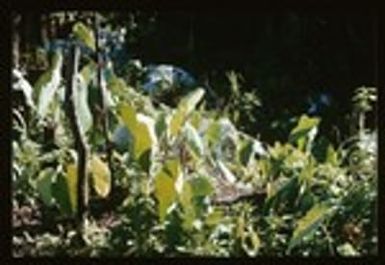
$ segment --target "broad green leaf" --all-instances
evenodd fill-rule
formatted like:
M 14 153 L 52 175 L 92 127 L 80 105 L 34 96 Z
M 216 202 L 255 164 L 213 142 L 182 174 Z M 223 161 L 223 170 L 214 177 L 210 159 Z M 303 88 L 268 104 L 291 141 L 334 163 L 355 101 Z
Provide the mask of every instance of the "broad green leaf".
M 101 160 L 98 156 L 94 155 L 91 160 L 90 163 L 90 170 L 93 181 L 94 188 L 98 195 L 104 198 L 109 194 L 111 187 L 111 178 L 110 171 L 107 164 Z
M 135 138 L 134 146 L 135 152 L 134 150 L 135 156 L 135 158 L 139 160 L 144 153 L 145 155 L 145 152 L 149 151 L 157 145 L 157 139 L 155 133 L 155 122 L 151 117 L 143 115 L 144 114 L 137 114 L 136 119 L 137 117 L 137 121 L 136 128 L 134 134 L 134 140 Z
M 80 72 L 80 74 L 82 77 L 85 83 L 86 88 L 87 87 L 96 75 L 97 65 L 95 62 L 91 61 L 91 62 L 84 66 Z
M 191 182 L 192 193 L 194 197 L 201 196 L 207 196 L 211 195 L 214 191 L 214 189 L 212 185 L 209 180 L 206 177 L 200 176 L 192 179 L 191 178 L 190 184 Z
M 183 109 L 186 113 L 186 115 L 188 115 L 195 109 L 196 105 L 200 102 L 203 97 L 205 93 L 205 90 L 201 88 L 199 88 L 191 92 L 181 100 L 180 105 L 179 103 L 178 108 Z
M 144 115 L 140 113 L 137 114 L 135 110 L 131 105 L 127 104 L 123 104 L 119 109 L 122 120 L 129 130 L 134 140 L 134 158 L 140 162 L 146 169 L 149 165 L 149 161 L 151 160 L 151 152 L 156 148 L 157 144 L 157 139 L 155 131 L 155 121 L 151 117 Z
M 185 128 L 184 126 L 185 131 L 186 141 L 188 146 L 191 150 L 195 156 L 197 158 L 201 157 L 204 153 L 204 147 L 203 142 L 201 137 L 196 130 L 190 123 L 186 123 Z
M 217 210 L 215 210 L 207 216 L 205 222 L 207 225 L 214 226 L 222 222 L 224 218 L 224 214 L 223 211 L 219 210 L 215 209 Z
M 199 88 L 194 91 L 191 92 L 180 101 L 176 110 L 175 109 L 171 118 L 169 129 L 171 137 L 172 136 L 176 136 L 179 132 L 183 126 L 184 122 L 186 121 L 188 117 L 202 98 L 205 92 L 202 88 Z
M 78 75 L 78 80 L 77 85 L 74 89 L 74 100 L 75 110 L 77 114 L 81 131 L 84 133 L 88 132 L 92 125 L 93 121 L 91 112 L 89 107 L 88 100 L 88 88 L 87 83 L 84 79 L 82 75 Z
M 52 182 L 53 176 L 55 173 L 54 169 L 50 168 L 47 168 L 40 172 L 37 181 L 37 190 L 42 200 L 47 206 L 51 205 L 53 201 L 52 190 Z
M 179 132 L 180 131 L 184 121 L 185 121 L 185 111 L 178 109 L 174 110 L 174 111 L 170 121 L 169 130 L 171 136 L 177 136 Z
M 75 213 L 71 203 L 70 195 L 68 186 L 67 177 L 62 175 L 63 174 L 58 174 L 56 179 L 55 180 L 52 185 L 52 193 L 62 213 L 66 215 L 70 215 L 74 213 Z
M 181 206 L 182 204 L 184 215 L 184 226 L 188 229 L 192 228 L 193 227 L 193 223 L 195 219 L 196 215 L 193 203 L 192 201 L 193 197 L 193 193 L 192 188 L 190 183 L 186 181 L 183 184 L 182 192 L 179 195 L 179 199 Z
M 77 22 L 73 27 L 73 32 L 76 38 L 83 42 L 86 45 L 94 51 L 95 51 L 95 37 L 93 31 L 87 26 L 81 22 Z
M 338 161 L 338 154 L 331 144 L 330 144 L 327 149 L 326 156 L 326 162 L 329 163 L 334 166 L 338 166 L 339 162 Z
M 333 209 L 325 204 L 317 204 L 310 209 L 306 214 L 306 215 L 299 220 L 289 243 L 288 252 L 294 247 L 300 243 L 304 238 L 313 234 L 316 230 L 329 215 Z
M 132 105 L 127 103 L 123 104 L 119 107 L 119 114 L 127 128 L 131 131 L 133 135 L 135 134 L 136 130 L 136 123 L 137 125 L 136 116 L 136 111 Z
M 177 197 L 177 193 L 175 185 L 176 181 L 179 176 L 180 172 L 180 165 L 177 159 L 168 160 L 160 171 L 155 177 L 155 195 L 158 201 L 158 213 L 161 221 L 163 222 L 167 214 L 168 209 L 175 201 Z
M 209 142 L 213 144 L 217 143 L 220 139 L 221 135 L 221 128 L 220 124 L 216 121 L 213 121 L 209 126 L 206 132 L 205 136 L 208 141 Z
M 304 149 L 306 141 L 310 142 L 313 140 L 310 138 L 314 138 L 317 131 L 317 127 L 320 123 L 320 119 L 318 118 L 311 118 L 306 115 L 302 115 L 297 125 L 291 132 L 289 137 L 289 141 L 292 143 L 296 143 L 300 149 Z
M 54 99 L 55 93 L 58 89 L 60 85 L 62 76 L 61 75 L 61 71 L 63 63 L 63 59 L 61 53 L 57 51 L 53 58 L 52 67 L 44 73 L 38 80 L 35 85 L 36 94 L 38 95 L 37 105 L 37 109 L 38 115 L 43 119 L 47 114 L 50 104 Z
M 198 130 L 202 119 L 201 114 L 198 112 L 193 112 L 191 115 L 190 122 L 193 127 Z
M 78 207 L 77 202 L 77 183 L 78 181 L 77 168 L 76 164 L 68 164 L 66 167 L 66 178 L 68 190 L 71 206 L 72 211 L 73 213 L 77 212 Z

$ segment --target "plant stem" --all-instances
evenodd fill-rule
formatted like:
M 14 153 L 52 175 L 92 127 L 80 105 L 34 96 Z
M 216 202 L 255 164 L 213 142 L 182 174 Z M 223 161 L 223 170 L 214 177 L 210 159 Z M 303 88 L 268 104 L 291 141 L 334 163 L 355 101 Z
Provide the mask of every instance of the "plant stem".
M 67 82 L 66 101 L 67 105 L 67 114 L 75 142 L 75 148 L 78 154 L 77 173 L 78 178 L 77 187 L 77 219 L 77 223 L 81 228 L 86 217 L 88 201 L 88 188 L 87 167 L 88 149 L 86 141 L 85 134 L 81 129 L 80 122 L 76 109 L 75 100 L 76 100 L 74 91 L 77 89 L 77 78 L 80 55 L 80 51 L 79 47 L 75 45 L 71 47 L 67 65 L 67 74 L 66 78 Z
M 109 125 L 108 113 L 106 101 L 106 89 L 102 74 L 103 61 L 100 44 L 99 40 L 99 36 L 100 20 L 99 16 L 95 11 L 94 16 L 94 27 L 95 37 L 96 43 L 95 43 L 97 58 L 97 85 L 99 88 L 99 94 L 102 112 L 101 111 L 102 118 L 101 116 L 102 130 L 105 140 L 105 149 L 107 153 L 107 161 L 111 176 L 113 176 L 112 163 L 112 144 L 109 135 L 108 131 Z M 114 190 L 114 182 L 112 177 L 111 186 L 111 194 Z

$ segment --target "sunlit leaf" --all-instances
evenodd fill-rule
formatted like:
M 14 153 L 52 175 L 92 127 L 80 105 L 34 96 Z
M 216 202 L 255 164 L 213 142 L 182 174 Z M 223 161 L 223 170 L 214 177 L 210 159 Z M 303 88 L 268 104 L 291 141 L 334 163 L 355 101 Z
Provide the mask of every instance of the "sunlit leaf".
M 300 243 L 304 238 L 312 235 L 322 223 L 330 214 L 334 208 L 332 208 L 325 204 L 317 204 L 308 211 L 305 216 L 298 220 L 296 228 L 293 233 L 292 237 L 289 243 L 288 252 L 294 247 Z
M 75 110 L 77 114 L 79 121 L 80 128 L 83 133 L 86 133 L 91 128 L 93 121 L 91 112 L 89 107 L 88 98 L 88 88 L 87 83 L 81 74 L 80 76 L 79 74 L 77 85 L 74 89 L 74 100 Z
M 193 193 L 191 185 L 189 182 L 184 182 L 183 185 L 182 191 L 179 195 L 179 199 L 181 206 L 182 204 L 184 215 L 184 226 L 188 229 L 192 228 L 193 227 L 193 223 L 196 215 L 193 203 L 192 201 L 193 197 Z
M 55 93 L 59 87 L 61 82 L 61 77 L 62 79 L 61 72 L 63 61 L 62 55 L 58 50 L 53 57 L 52 67 L 39 78 L 35 85 L 35 89 L 37 96 L 38 94 L 37 109 L 38 114 L 42 119 L 46 116 L 51 102 L 53 101 Z
M 136 113 L 135 109 L 129 104 L 122 104 L 119 109 L 122 120 L 129 130 L 134 140 L 134 158 L 140 162 L 146 168 L 148 168 L 151 154 L 151 150 L 155 149 L 157 145 L 157 139 L 155 131 L 155 121 L 151 117 L 144 115 L 140 113 Z
M 180 131 L 188 117 L 195 108 L 197 104 L 201 101 L 205 92 L 202 88 L 199 88 L 194 91 L 191 92 L 180 101 L 176 110 L 175 109 L 171 118 L 169 129 L 171 137 L 172 136 L 177 136 Z
M 320 119 L 318 118 L 311 118 L 306 115 L 302 115 L 297 125 L 291 132 L 289 137 L 289 141 L 292 143 L 296 143 L 300 149 L 304 149 L 306 141 L 311 142 L 317 132 L 317 127 L 320 123 Z
M 78 207 L 77 202 L 77 185 L 78 181 L 77 168 L 76 164 L 68 164 L 66 167 L 66 178 L 68 190 L 71 206 L 72 212 L 77 212 Z
M 177 195 L 175 184 L 180 173 L 180 165 L 178 159 L 172 159 L 174 160 L 169 160 L 165 163 L 163 167 L 158 173 L 155 177 L 155 195 L 158 201 L 158 213 L 161 221 L 164 221 L 169 207 L 175 202 Z
M 205 90 L 201 88 L 199 88 L 191 92 L 186 96 L 182 99 L 178 107 L 182 109 L 186 112 L 186 115 L 190 114 L 196 107 L 196 105 L 200 102 L 203 97 L 205 93 Z
M 146 152 L 148 152 L 157 145 L 157 140 L 155 132 L 155 121 L 151 117 L 141 114 L 137 114 L 136 119 L 137 119 L 136 128 L 134 134 L 134 146 L 135 152 L 134 150 L 135 157 L 138 161 Z
M 179 131 L 180 131 L 184 121 L 185 121 L 185 112 L 182 110 L 178 109 L 174 110 L 174 111 L 170 121 L 169 130 L 171 136 L 175 136 L 178 135 Z
M 206 177 L 202 176 L 199 176 L 194 178 L 190 180 L 193 195 L 196 196 L 210 196 L 214 191 L 214 189 L 211 183 Z
M 76 38 L 77 38 L 90 48 L 93 50 L 95 50 L 95 37 L 93 32 L 89 27 L 84 24 L 80 22 L 77 22 L 73 27 L 73 32 Z
M 201 137 L 196 130 L 190 123 L 186 123 L 185 128 L 184 127 L 185 131 L 186 141 L 188 146 L 193 152 L 195 156 L 195 157 L 199 158 L 200 157 L 204 154 L 204 147 L 203 142 Z
M 121 117 L 124 123 L 131 132 L 133 132 L 133 135 L 136 131 L 136 123 L 137 125 L 136 116 L 136 111 L 132 105 L 127 103 L 126 104 L 122 104 L 119 108 L 120 117 Z
M 104 198 L 109 194 L 111 187 L 111 177 L 109 168 L 107 164 L 101 160 L 98 156 L 94 155 L 91 160 L 89 165 L 92 178 L 93 178 L 93 182 L 94 188 L 98 195 Z

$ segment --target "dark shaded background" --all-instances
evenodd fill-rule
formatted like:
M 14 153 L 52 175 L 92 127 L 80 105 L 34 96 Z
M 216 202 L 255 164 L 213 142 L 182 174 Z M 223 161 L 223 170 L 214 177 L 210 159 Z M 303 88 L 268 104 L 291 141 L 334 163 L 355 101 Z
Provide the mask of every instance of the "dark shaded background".
M 245 80 L 243 90 L 256 90 L 263 102 L 263 108 L 256 113 L 259 123 L 248 125 L 248 133 L 259 134 L 267 141 L 286 139 L 288 133 L 283 130 L 284 126 L 272 127 L 273 120 L 285 124 L 292 117 L 306 112 L 309 107 L 308 98 L 316 98 L 323 93 L 331 97 L 331 106 L 321 109 L 315 114 L 322 117 L 321 129 L 335 142 L 349 134 L 351 121 L 352 104 L 351 100 L 354 89 L 360 86 L 375 86 L 376 34 L 375 17 L 367 13 L 341 14 L 336 13 L 322 14 L 294 12 L 258 13 L 247 12 L 235 14 L 228 10 L 214 13 L 210 12 L 199 13 L 185 12 L 136 12 L 113 13 L 113 23 L 126 25 L 129 30 L 125 47 L 127 56 L 124 60 L 131 58 L 141 59 L 145 64 L 154 63 L 165 63 L 179 66 L 189 71 L 202 82 L 209 80 L 211 87 L 220 95 L 224 97 L 230 93 L 224 72 L 234 70 L 242 74 Z M 39 41 L 39 14 L 28 13 L 24 15 L 21 27 L 24 39 L 21 43 L 27 46 Z M 369 126 L 374 127 L 372 113 L 368 121 Z

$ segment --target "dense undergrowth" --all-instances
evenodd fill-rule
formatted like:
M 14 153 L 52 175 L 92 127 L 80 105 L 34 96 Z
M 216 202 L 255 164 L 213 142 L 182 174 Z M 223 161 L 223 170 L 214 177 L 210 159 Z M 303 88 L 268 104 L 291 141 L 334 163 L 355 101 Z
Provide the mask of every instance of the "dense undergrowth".
M 228 74 L 232 95 L 224 107 L 218 108 L 208 102 L 206 88 L 193 88 L 186 94 L 173 98 L 174 105 L 165 105 L 157 94 L 146 95 L 138 84 L 134 84 L 124 76 L 117 75 L 112 61 L 100 68 L 97 61 L 80 50 L 79 71 L 74 70 L 72 76 L 67 75 L 71 55 L 70 51 L 79 45 L 95 51 L 93 32 L 82 23 L 74 25 L 74 41 L 70 49 L 57 49 L 48 69 L 33 86 L 14 68 L 13 90 L 22 92 L 25 102 L 13 104 L 12 158 L 13 256 L 41 256 L 50 255 L 87 256 L 219 256 L 228 257 L 269 255 L 274 256 L 343 256 L 372 255 L 377 253 L 377 174 L 377 131 L 365 128 L 365 115 L 371 108 L 376 98 L 375 89 L 363 87 L 357 90 L 352 102 L 355 106 L 359 131 L 337 146 L 317 132 L 323 119 L 305 114 L 293 118 L 294 124 L 287 132 L 287 141 L 269 144 L 242 131 L 241 115 L 252 115 L 251 108 L 264 108 L 254 93 L 243 93 L 235 73 Z M 81 155 L 76 134 L 84 137 L 87 154 L 85 163 L 86 181 L 85 195 L 79 190 Z M 85 211 L 79 220 L 78 216 L 81 195 L 85 196 Z M 75 125 L 69 116 L 68 100 L 73 102 Z M 72 99 L 67 97 L 71 81 L 74 90 Z M 164 89 L 174 89 L 166 83 Z

